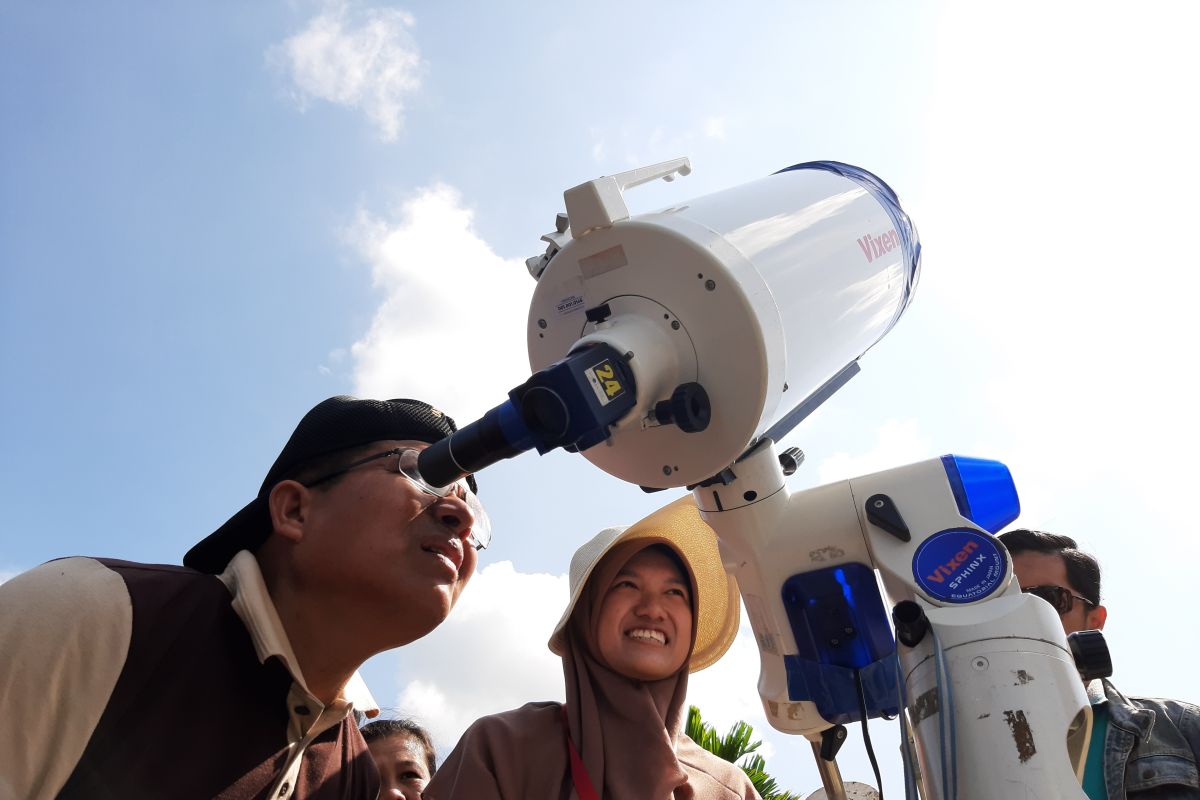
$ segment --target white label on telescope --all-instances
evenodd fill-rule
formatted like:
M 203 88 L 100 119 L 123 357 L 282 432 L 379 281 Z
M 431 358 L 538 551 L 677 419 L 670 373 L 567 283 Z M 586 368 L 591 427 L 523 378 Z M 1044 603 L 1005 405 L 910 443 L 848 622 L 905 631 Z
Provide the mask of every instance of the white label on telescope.
M 578 294 L 572 294 L 560 300 L 556 305 L 556 310 L 559 316 L 565 315 L 582 310 L 584 306 L 584 298 Z
M 629 263 L 622 246 L 617 245 L 590 256 L 583 258 L 578 262 L 581 274 L 584 279 L 590 280 L 600 275 L 627 265 Z
M 780 651 L 780 638 L 778 632 L 770 625 L 771 619 L 761 598 L 752 594 L 744 594 L 743 598 L 745 607 L 758 643 L 759 648 L 763 651 L 777 656 Z

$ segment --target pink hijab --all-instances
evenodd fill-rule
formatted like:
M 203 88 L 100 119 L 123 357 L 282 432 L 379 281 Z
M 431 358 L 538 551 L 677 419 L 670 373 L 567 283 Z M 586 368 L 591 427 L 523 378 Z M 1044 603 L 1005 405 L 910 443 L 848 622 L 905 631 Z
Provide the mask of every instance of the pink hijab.
M 693 798 L 697 800 L 734 800 L 759 797 L 740 768 L 701 749 L 682 733 L 688 677 L 687 662 L 672 676 L 651 682 L 633 680 L 609 668 L 595 646 L 595 630 L 602 600 L 616 574 L 636 553 L 659 542 L 647 538 L 615 544 L 591 573 L 569 620 L 564 664 L 567 728 L 598 796 L 615 800 L 659 800 Z M 426 800 L 521 798 L 560 800 L 573 796 L 561 707 L 553 703 L 531 703 L 521 708 L 479 720 L 466 732 L 424 793 Z

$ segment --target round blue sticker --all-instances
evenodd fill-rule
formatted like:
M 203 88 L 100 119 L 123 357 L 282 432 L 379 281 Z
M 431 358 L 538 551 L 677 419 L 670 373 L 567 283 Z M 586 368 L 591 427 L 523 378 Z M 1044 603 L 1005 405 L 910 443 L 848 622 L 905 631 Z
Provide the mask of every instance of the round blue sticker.
M 969 603 L 985 597 L 995 591 L 1004 579 L 1006 570 L 1006 554 L 991 537 L 973 529 L 955 528 L 936 533 L 920 544 L 913 558 L 913 572 L 918 585 L 932 598 L 951 603 Z

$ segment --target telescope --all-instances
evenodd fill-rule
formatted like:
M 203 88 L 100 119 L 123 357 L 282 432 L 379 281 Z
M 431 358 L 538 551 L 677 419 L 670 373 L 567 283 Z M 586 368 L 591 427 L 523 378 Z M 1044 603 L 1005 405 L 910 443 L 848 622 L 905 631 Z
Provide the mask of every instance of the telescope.
M 739 588 L 761 657 L 758 690 L 771 726 L 810 740 L 828 797 L 847 797 L 834 761 L 848 723 L 881 716 L 900 716 L 909 796 L 936 800 L 1034 797 L 1086 798 L 1080 786 L 1092 720 L 1082 680 L 1111 670 L 1102 641 L 1089 636 L 1069 643 L 1050 604 L 1021 592 L 1006 551 L 994 535 L 1019 515 L 1019 499 L 1008 469 L 1000 462 L 950 455 L 800 492 L 790 492 L 785 480 L 804 460 L 799 449 L 778 450 L 777 443 L 857 373 L 860 358 L 894 326 L 910 304 L 919 279 L 921 247 L 916 229 L 888 184 L 864 169 L 833 160 L 800 163 L 748 183 L 644 214 L 630 215 L 623 192 L 644 183 L 690 174 L 688 159 L 678 159 L 582 183 L 568 190 L 544 253 L 526 262 L 537 283 L 526 326 L 531 376 L 481 418 L 421 452 L 418 467 L 427 481 L 441 486 L 527 450 L 577 452 L 602 470 L 648 491 L 686 486 L 702 517 L 716 533 L 724 567 Z
M 537 283 L 530 307 L 527 336 L 532 377 L 479 420 L 422 452 L 419 468 L 427 481 L 442 485 L 528 449 L 577 451 L 605 472 L 651 490 L 692 485 L 718 474 L 759 438 L 778 440 L 858 371 L 858 359 L 892 327 L 907 307 L 918 279 L 920 247 L 915 230 L 888 185 L 864 170 L 834 161 L 801 163 L 753 182 L 631 218 L 622 191 L 652 180 L 690 173 L 686 158 L 583 183 L 565 192 L 566 215 L 560 215 L 544 255 L 529 261 Z

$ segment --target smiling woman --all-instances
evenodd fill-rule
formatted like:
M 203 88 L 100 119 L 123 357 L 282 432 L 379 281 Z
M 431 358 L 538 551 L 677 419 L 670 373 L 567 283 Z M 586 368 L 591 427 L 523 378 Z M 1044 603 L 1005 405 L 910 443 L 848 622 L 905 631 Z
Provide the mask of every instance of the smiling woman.
M 625 562 L 604 592 L 596 622 L 594 640 L 600 656 L 616 671 L 630 678 L 647 681 L 664 679 L 677 672 L 684 664 L 690 651 L 692 628 L 691 583 L 685 566 L 675 551 L 666 545 L 652 545 L 637 552 Z
M 701 749 L 683 733 L 688 674 L 716 662 L 733 641 L 740 617 L 736 587 L 723 571 L 713 532 L 702 522 L 691 498 L 686 496 L 630 527 L 607 528 L 575 552 L 570 566 L 570 600 L 550 639 L 549 648 L 563 659 L 567 703 L 537 702 L 479 720 L 469 728 L 423 795 L 426 800 L 515 797 L 562 798 L 641 798 L 692 797 L 701 800 L 732 800 L 758 797 L 742 770 Z

